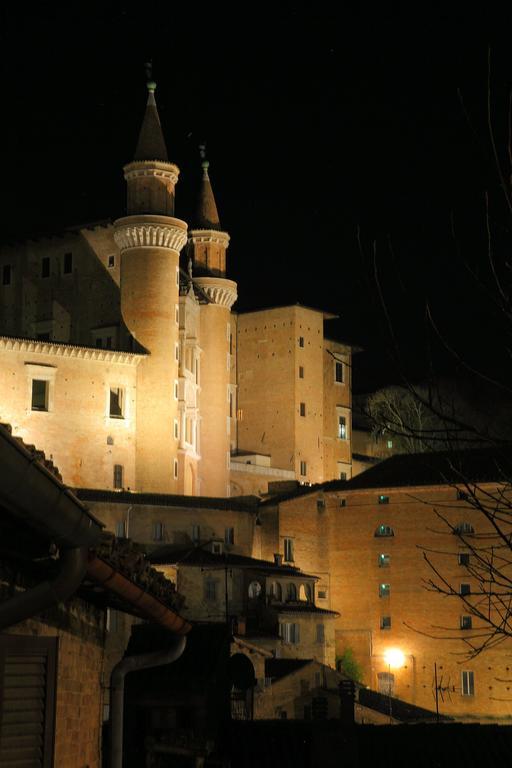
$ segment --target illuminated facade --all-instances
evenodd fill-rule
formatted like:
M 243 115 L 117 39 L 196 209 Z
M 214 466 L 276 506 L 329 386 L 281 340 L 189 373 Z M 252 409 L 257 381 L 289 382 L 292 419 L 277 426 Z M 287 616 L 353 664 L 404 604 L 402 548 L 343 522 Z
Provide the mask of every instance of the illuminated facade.
M 204 161 L 199 203 L 190 225 L 174 216 L 175 192 L 180 170 L 169 160 L 154 97 L 155 85 L 149 82 L 147 106 L 134 158 L 123 168 L 127 186 L 127 209 L 124 218 L 68 230 L 60 235 L 3 246 L 0 255 L 0 420 L 11 424 L 15 433 L 52 455 L 70 486 L 223 497 L 248 493 L 266 493 L 268 481 L 297 480 L 307 483 L 351 476 L 350 347 L 324 338 L 324 313 L 297 305 L 236 315 L 232 310 L 237 297 L 237 285 L 226 277 L 226 253 L 230 236 L 222 230 L 208 173 L 208 163 Z

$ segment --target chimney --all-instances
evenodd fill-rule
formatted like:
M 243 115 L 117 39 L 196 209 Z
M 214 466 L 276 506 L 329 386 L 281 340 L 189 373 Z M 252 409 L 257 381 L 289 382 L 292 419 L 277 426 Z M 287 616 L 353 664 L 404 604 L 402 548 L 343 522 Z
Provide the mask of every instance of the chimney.
M 282 565 L 283 555 L 279 553 L 274 553 L 274 562 L 276 566 L 280 566 Z

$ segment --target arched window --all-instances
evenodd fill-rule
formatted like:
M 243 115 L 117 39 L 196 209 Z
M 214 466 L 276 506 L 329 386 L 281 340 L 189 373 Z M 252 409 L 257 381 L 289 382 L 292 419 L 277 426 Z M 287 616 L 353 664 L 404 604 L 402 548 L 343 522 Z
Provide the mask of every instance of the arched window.
M 300 601 L 304 601 L 309 603 L 312 602 L 312 591 L 311 584 L 307 583 L 300 584 L 299 597 Z
M 259 582 L 258 581 L 254 581 L 250 583 L 248 591 L 249 598 L 256 598 L 260 595 L 261 591 L 261 586 Z
M 271 582 L 269 592 L 271 598 L 279 602 L 283 601 L 282 600 L 282 588 L 279 582 L 275 581 Z
M 468 521 L 464 521 L 457 524 L 454 528 L 453 532 L 457 535 L 469 535 L 474 534 L 474 528 Z
M 386 524 L 380 524 L 377 528 L 374 535 L 376 537 L 389 537 L 394 536 L 394 532 L 392 527 Z
M 296 601 L 297 599 L 297 589 L 295 584 L 293 583 L 289 583 L 287 589 L 287 600 L 290 601 Z

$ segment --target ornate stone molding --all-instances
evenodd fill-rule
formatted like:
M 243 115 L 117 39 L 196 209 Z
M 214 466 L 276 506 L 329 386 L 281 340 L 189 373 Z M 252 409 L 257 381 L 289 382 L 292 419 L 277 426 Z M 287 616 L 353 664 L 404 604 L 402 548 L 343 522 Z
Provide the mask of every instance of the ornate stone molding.
M 200 229 L 202 230 L 194 229 L 189 231 L 189 241 L 194 244 L 207 243 L 214 243 L 222 245 L 227 248 L 229 244 L 230 238 L 229 234 L 223 231 Z
M 61 342 L 54 342 L 20 338 L 16 337 L 0 336 L 0 351 L 9 351 L 40 354 L 47 355 L 51 357 L 75 358 L 136 366 L 147 355 L 142 354 L 75 345 Z
M 115 242 L 122 251 L 132 248 L 151 247 L 165 248 L 179 253 L 187 241 L 187 224 L 179 219 L 163 216 L 143 215 L 145 216 L 130 216 L 119 219 L 114 223 L 115 230 L 114 235 Z
M 124 166 L 124 176 L 127 181 L 131 178 L 149 176 L 167 178 L 174 186 L 177 183 L 180 171 L 178 167 L 171 163 L 167 163 L 155 160 L 153 161 L 135 161 Z
M 206 277 L 198 277 L 193 279 L 194 284 L 198 286 L 211 303 L 231 309 L 237 298 L 237 286 L 236 282 L 224 278 Z

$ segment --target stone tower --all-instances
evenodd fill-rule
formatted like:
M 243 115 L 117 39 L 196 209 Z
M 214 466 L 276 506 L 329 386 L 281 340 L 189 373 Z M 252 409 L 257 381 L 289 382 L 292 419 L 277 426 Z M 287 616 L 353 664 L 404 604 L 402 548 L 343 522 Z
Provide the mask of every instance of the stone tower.
M 230 236 L 222 230 L 208 172 L 209 164 L 205 159 L 202 164 L 203 174 L 198 205 L 189 236 L 189 256 L 193 259 L 194 283 L 200 290 L 207 303 L 201 305 L 200 331 L 203 354 L 200 377 L 201 437 L 200 494 L 212 496 L 225 496 L 229 494 L 230 430 L 230 370 L 235 352 L 230 320 L 231 309 L 237 298 L 237 284 L 233 281 L 226 279 L 226 252 Z
M 135 154 L 134 160 L 123 168 L 127 186 L 127 216 L 115 221 L 115 240 L 121 251 L 120 282 L 122 316 L 128 330 L 138 346 L 149 353 L 138 367 L 136 402 L 136 485 L 138 491 L 178 493 L 178 440 L 177 436 L 179 339 L 179 254 L 187 239 L 187 224 L 173 217 L 175 188 L 179 173 L 177 166 L 169 162 L 154 96 L 155 83 L 149 82 L 146 110 Z

